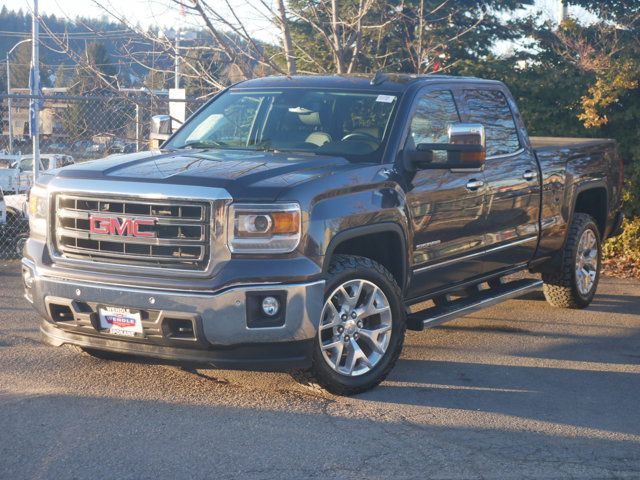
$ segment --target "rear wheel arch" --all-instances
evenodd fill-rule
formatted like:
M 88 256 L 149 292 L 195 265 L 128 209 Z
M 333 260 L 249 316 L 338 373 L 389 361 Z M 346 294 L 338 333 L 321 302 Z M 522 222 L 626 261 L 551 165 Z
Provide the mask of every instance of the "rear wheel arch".
M 595 221 L 598 227 L 601 237 L 605 238 L 606 231 L 608 220 L 608 192 L 605 182 L 599 182 L 595 184 L 591 183 L 577 187 L 574 197 L 573 207 L 570 224 L 576 213 L 581 213 L 590 215 Z
M 10 216 L 15 217 L 16 219 L 20 218 L 24 216 L 22 212 L 16 209 L 15 207 L 7 206 L 6 208 L 6 212 L 7 218 Z
M 404 292 L 408 282 L 408 267 L 407 242 L 405 232 L 399 224 L 391 222 L 384 222 L 379 224 L 365 225 L 344 230 L 335 235 L 330 242 L 326 251 L 322 270 L 326 272 L 330 265 L 333 257 L 337 255 L 351 255 L 364 257 L 375 261 L 386 268 L 393 276 L 397 283 Z

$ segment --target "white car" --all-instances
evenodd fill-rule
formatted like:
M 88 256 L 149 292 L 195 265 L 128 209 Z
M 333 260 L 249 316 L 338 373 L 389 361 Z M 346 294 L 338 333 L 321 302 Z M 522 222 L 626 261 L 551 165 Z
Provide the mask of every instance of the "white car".
M 23 155 L 7 166 L 7 161 L 10 157 L 0 158 L 0 187 L 7 193 L 23 193 L 28 191 L 31 187 L 33 175 L 33 155 Z M 73 157 L 63 154 L 40 154 L 40 171 L 45 171 L 63 167 L 74 163 Z
M 18 216 L 23 216 L 24 218 L 28 218 L 28 193 L 23 193 L 21 194 L 14 194 L 4 195 L 4 200 L 6 209 L 8 214 L 14 214 Z
M 28 219 L 25 214 L 27 197 L 25 194 L 5 195 L 0 187 L 0 258 L 4 259 L 9 258 L 21 258 L 24 245 L 28 237 L 29 230 L 28 225 Z
M 0 188 L 0 226 L 5 225 L 6 223 L 6 205 L 4 199 L 4 197 L 2 188 Z

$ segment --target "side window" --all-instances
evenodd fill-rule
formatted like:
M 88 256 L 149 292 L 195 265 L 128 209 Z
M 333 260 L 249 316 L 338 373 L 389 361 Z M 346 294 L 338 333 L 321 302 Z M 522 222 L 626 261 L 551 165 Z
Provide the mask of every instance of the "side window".
M 468 113 L 468 121 L 472 123 L 480 123 L 485 125 L 487 156 L 493 156 L 513 153 L 521 148 L 514 119 L 506 98 L 502 92 L 495 90 L 464 90 L 464 98 Z
M 30 171 L 33 169 L 33 160 L 32 158 L 28 158 L 20 161 L 19 165 L 19 169 L 21 172 Z
M 448 128 L 450 124 L 459 122 L 459 116 L 452 93 L 447 90 L 429 92 L 423 95 L 418 99 L 416 109 L 410 125 L 410 135 L 404 148 L 413 149 L 420 143 L 448 143 Z M 443 151 L 436 151 L 434 154 L 434 161 L 446 161 L 447 153 Z

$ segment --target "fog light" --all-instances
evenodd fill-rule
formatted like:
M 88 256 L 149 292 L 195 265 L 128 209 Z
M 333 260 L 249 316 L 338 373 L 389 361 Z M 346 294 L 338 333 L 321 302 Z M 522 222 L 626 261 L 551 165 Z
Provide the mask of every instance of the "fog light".
M 264 313 L 268 316 L 274 316 L 278 313 L 279 309 L 279 302 L 275 297 L 269 296 L 263 299 L 262 304 L 262 309 Z
M 34 283 L 34 279 L 32 271 L 27 267 L 23 267 L 22 270 L 23 283 L 24 285 L 27 289 L 31 289 L 32 288 Z

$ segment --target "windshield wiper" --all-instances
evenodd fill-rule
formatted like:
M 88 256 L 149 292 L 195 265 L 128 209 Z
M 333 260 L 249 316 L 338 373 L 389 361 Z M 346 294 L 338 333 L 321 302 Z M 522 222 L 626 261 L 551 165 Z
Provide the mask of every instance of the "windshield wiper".
M 183 145 L 176 148 L 210 148 L 212 147 L 223 148 L 227 146 L 224 142 L 221 142 L 213 140 L 199 140 L 187 142 Z

